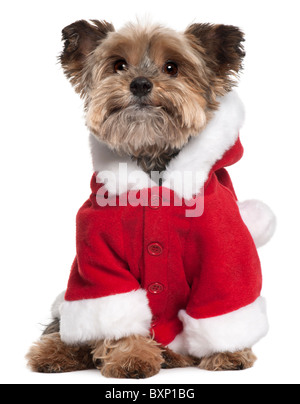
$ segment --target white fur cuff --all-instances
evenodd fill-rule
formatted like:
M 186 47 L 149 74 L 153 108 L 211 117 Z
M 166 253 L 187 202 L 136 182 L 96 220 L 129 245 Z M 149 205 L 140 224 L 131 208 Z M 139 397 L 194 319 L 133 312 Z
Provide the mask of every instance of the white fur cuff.
M 115 295 L 101 298 L 76 301 L 65 301 L 61 304 L 59 309 L 61 318 L 60 332 L 62 341 L 69 344 L 83 343 L 101 339 L 110 339 L 117 340 L 124 337 L 135 334 L 148 336 L 151 322 L 152 314 L 148 304 L 148 299 L 144 290 L 138 290 L 127 293 Z
M 240 213 L 243 220 L 251 234 L 257 248 L 263 246 L 270 240 L 274 233 L 276 228 L 276 218 L 274 214 L 270 208 L 264 203 L 258 200 L 248 200 L 243 202 L 238 202 Z
M 228 314 L 216 317 L 204 319 L 195 319 L 191 317 L 182 309 L 179 313 L 179 317 L 184 325 L 184 331 L 180 338 L 182 345 L 181 349 L 177 348 L 177 352 L 181 351 L 200 358 L 221 352 L 235 352 L 246 348 L 250 348 L 268 333 L 268 327 L 265 298 L 260 297 L 254 303 Z M 178 346 L 179 340 L 176 343 Z M 171 347 L 173 343 L 168 346 Z

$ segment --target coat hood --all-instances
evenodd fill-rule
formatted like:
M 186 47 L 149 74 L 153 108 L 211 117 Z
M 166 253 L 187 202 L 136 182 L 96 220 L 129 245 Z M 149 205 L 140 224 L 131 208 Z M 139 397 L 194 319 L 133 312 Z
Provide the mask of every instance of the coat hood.
M 163 186 L 172 190 L 180 197 L 189 200 L 195 195 L 200 193 L 209 177 L 210 173 L 220 168 L 234 164 L 242 157 L 243 149 L 239 139 L 239 131 L 243 125 L 245 114 L 243 105 L 236 92 L 233 91 L 219 99 L 220 105 L 218 109 L 203 131 L 193 138 L 189 142 L 169 164 L 164 172 L 159 174 Z M 134 191 L 158 186 L 157 177 L 149 176 L 134 162 L 128 157 L 121 157 L 102 142 L 98 141 L 94 136 L 90 134 L 90 143 L 94 170 L 97 175 L 97 182 L 105 185 L 110 195 L 120 195 L 129 191 Z

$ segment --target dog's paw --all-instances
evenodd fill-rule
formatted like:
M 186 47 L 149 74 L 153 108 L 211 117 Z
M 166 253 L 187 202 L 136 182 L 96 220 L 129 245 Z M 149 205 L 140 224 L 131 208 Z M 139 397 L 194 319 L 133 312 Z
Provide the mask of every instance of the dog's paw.
M 103 376 L 111 378 L 127 378 L 142 379 L 154 376 L 156 374 L 160 371 L 163 360 L 160 346 L 154 341 L 148 338 L 137 336 L 132 336 L 116 341 L 103 341 L 97 345 L 93 352 L 93 358 L 95 366 L 100 370 Z
M 141 358 L 128 358 L 123 361 L 125 362 L 120 361 L 117 363 L 112 364 L 108 363 L 105 363 L 101 370 L 102 375 L 109 378 L 116 378 L 139 379 L 143 379 L 151 377 L 159 373 L 161 366 L 161 361 L 151 357 L 151 360 L 145 360 Z
M 61 373 L 94 368 L 90 348 L 86 346 L 68 346 L 62 342 L 59 333 L 54 333 L 49 335 L 45 335 L 31 347 L 26 357 L 28 361 L 28 366 L 32 371 L 42 373 Z
M 200 362 L 200 359 L 191 356 L 178 354 L 166 347 L 164 347 L 162 352 L 162 356 L 164 361 L 161 366 L 164 369 L 169 369 L 178 368 L 189 367 L 198 366 Z
M 212 371 L 235 370 L 242 370 L 247 369 L 252 367 L 257 359 L 253 353 L 251 349 L 245 349 L 245 350 L 232 353 L 228 352 L 215 354 L 209 357 L 202 358 L 199 367 L 201 369 Z

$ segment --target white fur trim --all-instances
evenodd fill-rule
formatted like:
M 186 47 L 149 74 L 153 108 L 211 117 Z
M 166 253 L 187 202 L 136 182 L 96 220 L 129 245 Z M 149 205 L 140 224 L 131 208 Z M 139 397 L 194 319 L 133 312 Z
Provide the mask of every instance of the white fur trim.
M 173 351 L 174 352 L 183 355 L 188 355 L 189 353 L 187 348 L 185 345 L 185 337 L 184 332 L 182 332 L 175 337 L 175 338 L 167 347 Z
M 94 170 L 97 174 L 97 182 L 105 184 L 105 187 L 111 196 L 123 194 L 131 190 L 140 190 L 146 188 L 150 188 L 156 184 L 152 182 L 149 176 L 142 170 L 128 156 L 121 157 L 109 148 L 103 142 L 99 142 L 91 133 L 90 138 L 90 145 Z M 126 170 L 121 167 L 125 164 Z
M 163 187 L 169 188 L 175 191 L 177 195 L 188 200 L 200 192 L 205 182 L 212 167 L 236 142 L 239 134 L 239 131 L 243 124 L 245 114 L 243 105 L 237 94 L 233 91 L 219 99 L 220 103 L 220 107 L 206 127 L 199 135 L 191 139 L 190 141 L 170 163 L 163 175 Z M 157 185 L 139 166 L 128 157 L 122 157 L 122 158 L 104 144 L 91 135 L 90 142 L 94 171 L 98 172 L 98 181 L 105 183 L 107 189 L 111 195 L 119 195 L 130 190 L 140 190 L 146 188 L 150 188 Z M 124 175 L 124 170 L 120 170 L 119 163 L 127 165 L 127 171 Z
M 271 238 L 274 235 L 276 227 L 276 218 L 274 214 L 270 208 L 264 203 L 258 200 L 249 200 L 242 202 L 238 202 L 240 213 L 243 220 L 250 232 L 257 247 L 260 247 L 266 244 Z
M 222 158 L 225 153 L 234 145 L 238 138 L 239 131 L 243 124 L 245 116 L 243 104 L 235 92 L 231 92 L 221 99 L 219 109 L 203 131 L 196 137 L 192 139 L 170 163 L 165 173 L 163 185 L 172 189 L 180 196 L 189 201 L 195 195 L 199 193 L 208 177 L 210 171 L 216 162 Z M 184 173 L 188 171 L 194 174 L 187 182 Z M 181 184 L 178 180 L 179 174 L 184 184 Z
M 268 327 L 265 298 L 260 297 L 254 303 L 228 314 L 216 317 L 204 319 L 195 319 L 191 317 L 182 309 L 179 313 L 179 317 L 184 325 L 184 330 L 182 339 L 183 347 L 183 352 L 188 352 L 189 354 L 200 358 L 221 352 L 235 352 L 246 348 L 250 348 L 268 333 Z
M 124 337 L 135 334 L 146 336 L 149 334 L 152 316 L 145 290 L 138 290 L 127 293 L 115 295 L 96 299 L 91 299 L 76 301 L 64 301 L 60 308 L 61 318 L 61 323 L 60 330 L 62 341 L 68 344 L 84 343 L 95 340 L 104 339 L 113 339 L 117 340 Z

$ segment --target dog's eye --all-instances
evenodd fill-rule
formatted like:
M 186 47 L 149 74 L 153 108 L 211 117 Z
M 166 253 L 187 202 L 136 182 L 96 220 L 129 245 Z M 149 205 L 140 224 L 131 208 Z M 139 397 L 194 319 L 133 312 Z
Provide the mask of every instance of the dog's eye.
M 164 65 L 163 72 L 171 76 L 177 76 L 178 74 L 178 67 L 176 63 L 172 62 L 168 62 Z
M 115 62 L 114 66 L 114 70 L 116 73 L 120 71 L 124 71 L 127 70 L 128 66 L 127 62 L 126 61 L 122 59 L 123 60 L 117 60 L 119 61 Z

